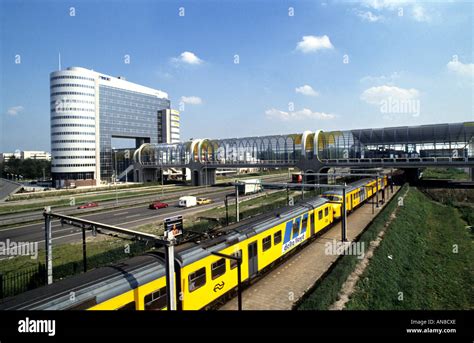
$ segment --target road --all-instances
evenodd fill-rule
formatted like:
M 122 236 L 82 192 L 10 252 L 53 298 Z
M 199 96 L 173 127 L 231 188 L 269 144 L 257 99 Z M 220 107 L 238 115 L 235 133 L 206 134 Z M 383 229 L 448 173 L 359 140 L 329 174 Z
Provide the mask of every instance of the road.
M 169 206 L 166 208 L 155 210 L 148 209 L 147 205 L 142 204 L 132 207 L 82 215 L 79 217 L 89 220 L 127 228 L 132 228 L 146 224 L 162 220 L 168 217 L 176 215 L 188 215 L 202 211 L 207 209 L 211 209 L 218 205 L 224 205 L 225 194 L 233 193 L 228 189 L 223 190 L 221 189 L 212 194 L 205 196 L 213 200 L 212 204 L 187 208 L 182 208 L 178 207 L 178 198 L 168 202 Z M 38 241 L 40 249 L 44 243 L 44 223 L 37 223 L 27 224 L 10 228 L 4 228 L 0 229 L 0 241 L 6 241 L 6 239 L 21 244 L 21 242 L 29 243 Z M 54 245 L 76 242 L 82 240 L 82 230 L 78 228 L 66 225 L 62 226 L 58 219 L 52 222 L 52 234 Z M 10 256 L 3 256 L 0 250 L 0 260 Z M 92 235 L 88 230 L 87 235 Z
M 206 190 L 202 188 L 198 189 L 193 188 L 187 189 L 183 186 L 183 189 L 163 194 L 160 191 L 153 195 L 146 195 L 129 198 L 124 198 L 116 200 L 99 201 L 100 207 L 80 210 L 76 207 L 84 202 L 78 203 L 74 206 L 53 207 L 53 211 L 64 214 L 71 215 L 75 215 L 90 212 L 94 212 L 106 210 L 112 210 L 118 207 L 123 207 L 132 206 L 136 204 L 143 204 L 160 199 L 165 201 L 168 199 L 186 195 L 202 195 L 209 194 L 206 192 L 213 192 L 224 189 L 224 187 L 213 187 Z M 32 221 L 42 220 L 43 216 L 43 210 L 33 210 L 28 212 L 20 213 L 6 214 L 0 215 L 0 226 L 10 225 Z M 230 190 L 231 186 L 225 189 Z
M 204 187 L 193 187 L 181 185 L 165 185 L 165 194 L 161 190 L 155 187 L 156 193 L 151 195 L 141 195 L 137 194 L 132 197 L 122 197 L 119 192 L 117 199 L 103 201 L 99 201 L 100 207 L 83 210 L 78 210 L 77 206 L 86 202 L 79 197 L 89 196 L 96 193 L 90 193 L 74 195 L 60 196 L 56 199 L 68 199 L 72 197 L 76 198 L 76 206 L 56 206 L 51 209 L 59 213 L 70 215 L 75 215 L 79 213 L 101 211 L 105 209 L 114 209 L 117 207 L 125 207 L 132 206 L 136 204 L 150 202 L 158 199 L 166 201 L 174 196 L 193 195 L 200 195 L 204 196 L 217 190 L 226 188 L 230 190 L 232 187 L 226 187 L 222 184 L 218 184 L 214 186 Z M 13 225 L 35 221 L 42 220 L 43 209 L 37 209 L 28 211 L 8 214 L 10 213 L 0 214 L 0 226 L 6 227 Z M 269 181 L 274 181 L 287 179 L 286 175 L 265 175 L 260 178 Z M 120 192 L 131 192 L 150 191 L 151 187 L 146 187 L 137 189 L 123 190 Z M 50 201 L 51 199 L 46 198 L 44 199 L 34 199 L 29 202 L 22 201 L 26 204 Z M 177 188 L 172 190 L 167 190 L 167 186 Z M 110 195 L 114 195 L 114 192 L 107 191 Z M 99 192 L 104 194 L 104 191 Z M 6 205 L 12 205 L 16 203 Z

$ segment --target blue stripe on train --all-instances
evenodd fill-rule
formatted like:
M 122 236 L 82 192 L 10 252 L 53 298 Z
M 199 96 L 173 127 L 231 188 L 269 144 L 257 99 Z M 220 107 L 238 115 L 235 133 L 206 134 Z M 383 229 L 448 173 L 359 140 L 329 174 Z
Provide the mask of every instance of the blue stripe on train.
M 293 221 L 290 221 L 286 223 L 285 235 L 284 240 L 284 244 L 288 242 L 291 238 L 292 227 L 293 225 Z

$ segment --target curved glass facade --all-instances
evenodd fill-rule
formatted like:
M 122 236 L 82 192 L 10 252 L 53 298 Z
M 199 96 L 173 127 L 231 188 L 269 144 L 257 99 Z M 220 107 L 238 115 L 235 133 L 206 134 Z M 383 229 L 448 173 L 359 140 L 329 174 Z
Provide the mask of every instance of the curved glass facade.
M 397 162 L 397 159 L 447 157 L 454 159 L 465 159 L 474 157 L 474 122 L 428 125 L 409 127 L 403 127 L 325 132 L 321 131 L 314 132 L 306 131 L 301 134 L 297 134 L 213 140 L 209 139 L 197 139 L 190 142 L 175 144 L 146 144 L 139 148 L 134 156 L 136 162 L 145 165 L 172 165 L 181 166 L 194 162 L 221 166 L 270 164 L 277 165 L 294 165 L 300 160 L 316 160 L 322 163 L 331 163 L 336 161 L 355 162 L 371 159 L 387 160 L 387 162 Z

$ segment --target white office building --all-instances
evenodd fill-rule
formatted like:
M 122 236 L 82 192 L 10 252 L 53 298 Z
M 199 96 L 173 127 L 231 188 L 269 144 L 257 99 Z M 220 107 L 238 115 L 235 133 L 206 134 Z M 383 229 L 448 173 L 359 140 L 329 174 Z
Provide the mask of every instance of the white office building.
M 76 185 L 96 185 L 102 181 L 110 181 L 114 173 L 112 145 L 111 141 L 113 137 L 135 139 L 137 148 L 144 143 L 159 143 L 158 123 L 163 110 L 171 111 L 167 93 L 127 81 L 122 77 L 114 77 L 79 67 L 73 67 L 65 70 L 55 71 L 50 74 L 51 132 L 52 174 L 54 186 L 60 187 L 73 180 Z

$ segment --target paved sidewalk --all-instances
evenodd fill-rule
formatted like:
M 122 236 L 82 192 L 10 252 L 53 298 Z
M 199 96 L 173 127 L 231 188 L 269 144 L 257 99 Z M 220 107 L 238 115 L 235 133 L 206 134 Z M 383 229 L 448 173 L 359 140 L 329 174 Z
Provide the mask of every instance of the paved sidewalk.
M 339 222 L 327 232 L 294 255 L 245 290 L 242 295 L 242 309 L 247 310 L 291 310 L 294 303 L 305 294 L 336 260 L 338 256 L 325 254 L 325 242 L 340 241 L 341 235 L 341 223 Z M 351 241 L 359 235 L 388 202 L 386 201 L 383 207 L 375 208 L 375 214 L 372 214 L 372 204 L 364 204 L 348 217 L 347 239 Z M 220 308 L 220 310 L 237 310 L 237 298 L 235 297 Z M 394 194 L 390 194 L 389 187 L 386 195 L 388 201 L 397 194 L 400 187 L 394 187 Z

